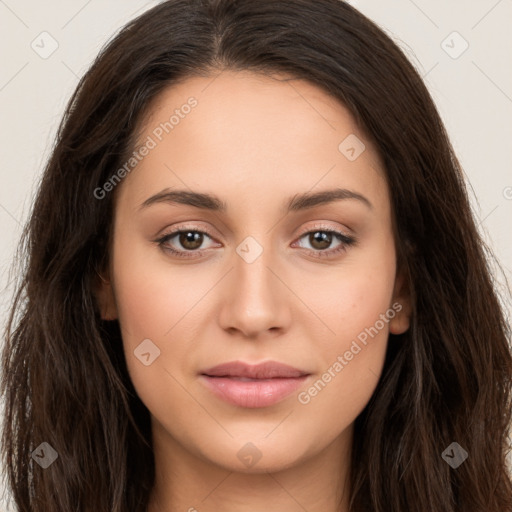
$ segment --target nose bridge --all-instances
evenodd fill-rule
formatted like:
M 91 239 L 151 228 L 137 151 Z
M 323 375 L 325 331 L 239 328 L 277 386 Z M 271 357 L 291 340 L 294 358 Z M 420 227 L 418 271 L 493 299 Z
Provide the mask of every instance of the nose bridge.
M 264 304 L 269 304 L 277 291 L 278 290 L 274 290 L 276 283 L 274 282 L 275 278 L 268 267 L 272 268 L 275 264 L 274 251 L 270 244 L 271 236 L 259 235 L 258 239 L 253 236 L 248 236 L 236 247 L 235 268 L 235 279 L 238 290 L 239 299 L 249 304 L 261 306 L 260 302 L 265 300 Z
M 282 283 L 275 277 L 276 267 L 275 252 L 270 245 L 271 236 L 263 235 L 246 237 L 236 248 L 236 253 L 234 257 L 234 265 L 230 285 L 229 295 L 223 309 L 222 320 L 224 328 L 235 328 L 248 336 L 254 336 L 260 331 L 265 331 L 272 328 L 283 327 L 288 317 L 285 304 L 282 300 Z

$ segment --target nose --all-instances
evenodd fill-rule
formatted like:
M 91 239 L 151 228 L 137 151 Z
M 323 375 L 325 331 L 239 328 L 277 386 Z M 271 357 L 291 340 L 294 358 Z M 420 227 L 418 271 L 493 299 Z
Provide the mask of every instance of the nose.
M 222 328 L 230 333 L 253 339 L 273 336 L 288 329 L 291 317 L 290 304 L 293 295 L 285 283 L 283 273 L 272 254 L 272 250 L 264 248 L 261 253 L 253 262 L 241 252 L 234 255 L 234 267 L 227 277 L 222 299 L 219 320 Z

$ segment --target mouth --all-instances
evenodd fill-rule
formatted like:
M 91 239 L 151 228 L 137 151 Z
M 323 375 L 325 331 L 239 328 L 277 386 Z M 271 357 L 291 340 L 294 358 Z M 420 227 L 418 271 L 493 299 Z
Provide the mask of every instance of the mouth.
M 309 373 L 278 362 L 270 361 L 256 365 L 251 365 L 238 361 L 225 363 L 206 370 L 200 373 L 200 378 L 209 390 L 219 398 L 233 405 L 248 408 L 257 408 L 270 406 L 279 402 L 288 396 L 301 386 L 309 376 Z

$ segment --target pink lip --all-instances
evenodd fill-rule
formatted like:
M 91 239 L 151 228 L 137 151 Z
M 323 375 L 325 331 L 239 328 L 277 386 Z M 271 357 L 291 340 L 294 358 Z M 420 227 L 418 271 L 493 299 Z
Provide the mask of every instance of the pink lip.
M 308 373 L 280 363 L 270 361 L 256 365 L 249 365 L 239 361 L 222 364 L 201 372 L 201 379 L 209 389 L 219 397 L 234 405 L 249 408 L 254 408 L 270 406 L 280 401 L 300 387 L 309 375 Z

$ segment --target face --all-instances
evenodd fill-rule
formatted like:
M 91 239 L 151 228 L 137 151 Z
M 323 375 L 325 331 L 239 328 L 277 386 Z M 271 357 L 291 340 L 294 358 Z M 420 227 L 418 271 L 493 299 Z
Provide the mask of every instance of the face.
M 113 239 L 108 273 L 99 294 L 103 318 L 119 319 L 128 369 L 137 393 L 151 413 L 155 443 L 230 470 L 249 472 L 274 471 L 295 465 L 322 452 L 334 442 L 349 439 L 354 420 L 369 401 L 382 370 L 389 333 L 403 333 L 408 327 L 408 304 L 397 271 L 389 192 L 379 155 L 344 106 L 310 83 L 299 79 L 288 82 L 248 72 L 225 71 L 216 77 L 193 77 L 162 92 L 143 121 L 135 165 L 117 185 Z

